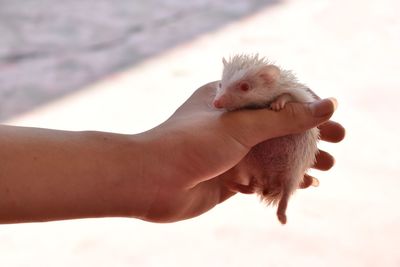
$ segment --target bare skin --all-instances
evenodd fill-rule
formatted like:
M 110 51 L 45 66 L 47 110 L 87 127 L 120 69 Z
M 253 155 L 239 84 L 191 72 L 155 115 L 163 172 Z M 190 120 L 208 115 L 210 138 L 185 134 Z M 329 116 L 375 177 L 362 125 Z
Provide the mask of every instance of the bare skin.
M 333 142 L 340 142 L 344 136 L 344 128 L 339 124 L 328 120 L 335 110 L 335 104 L 330 100 L 324 100 L 314 105 L 289 103 L 279 112 L 268 110 L 247 110 L 226 113 L 210 108 L 215 86 L 213 82 L 200 88 L 165 122 L 149 131 L 134 135 L 127 135 L 99 132 L 74 132 L 0 125 L 0 223 L 32 222 L 95 217 L 131 217 L 154 222 L 172 222 L 195 217 L 207 211 L 235 194 L 227 188 L 224 182 L 237 179 L 236 174 L 231 171 L 254 145 L 262 141 L 279 136 L 299 132 L 319 125 L 322 140 Z M 335 161 L 329 153 L 321 151 L 314 168 L 322 170 L 329 170 Z M 311 185 L 313 179 L 305 177 L 303 188 Z

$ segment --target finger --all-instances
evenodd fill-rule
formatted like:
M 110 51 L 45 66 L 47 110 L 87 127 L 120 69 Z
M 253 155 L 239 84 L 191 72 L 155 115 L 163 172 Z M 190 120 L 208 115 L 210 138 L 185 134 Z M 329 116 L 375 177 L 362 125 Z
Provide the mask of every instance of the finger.
M 201 183 L 197 185 L 193 188 L 189 189 L 190 200 L 186 201 L 190 204 L 188 208 L 188 218 L 192 217 L 197 216 L 211 209 L 217 205 L 223 202 L 231 197 L 237 193 L 225 186 L 224 182 L 220 178 L 216 178 Z
M 177 109 L 174 114 L 175 116 L 180 114 L 182 115 L 186 115 L 193 112 L 193 110 L 202 110 L 211 111 L 213 110 L 211 105 L 212 101 L 212 100 L 215 96 L 215 92 L 218 82 L 219 81 L 215 81 L 207 84 L 206 84 L 198 89 Z
M 324 171 L 326 171 L 330 169 L 334 166 L 335 160 L 333 156 L 326 152 L 322 150 L 319 150 L 319 152 L 316 156 L 316 160 L 315 163 L 312 168 Z
M 232 135 L 240 142 L 244 145 L 251 147 L 267 139 L 301 132 L 319 125 L 329 120 L 335 110 L 337 105 L 335 99 L 326 99 L 305 104 L 295 103 L 288 103 L 280 112 L 275 112 L 267 109 L 249 110 L 243 110 L 227 113 L 222 116 L 226 123 L 231 124 L 232 130 Z
M 317 178 L 314 177 L 307 174 L 305 174 L 303 180 L 300 184 L 299 187 L 300 189 L 304 189 L 310 187 L 311 185 L 316 187 L 319 186 L 319 182 Z
M 223 202 L 236 194 L 238 192 L 235 192 L 224 186 L 220 188 L 220 196 L 218 204 Z
M 233 181 L 225 180 L 225 184 L 224 184 L 230 191 L 243 193 L 244 194 L 251 194 L 255 193 L 255 187 L 251 185 L 245 185 L 234 182 Z
M 320 139 L 326 141 L 335 143 L 339 142 L 343 140 L 345 136 L 345 128 L 340 124 L 336 122 L 333 121 L 329 121 L 324 123 L 319 126 L 320 132 Z

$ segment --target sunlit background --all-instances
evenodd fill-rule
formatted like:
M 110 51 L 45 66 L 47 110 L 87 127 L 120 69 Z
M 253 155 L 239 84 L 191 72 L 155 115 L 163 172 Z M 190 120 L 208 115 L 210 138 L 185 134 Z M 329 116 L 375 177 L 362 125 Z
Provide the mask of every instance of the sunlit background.
M 92 219 L 57 222 L 0 226 L 0 266 L 300 266 L 400 266 L 400 159 L 399 99 L 400 95 L 400 2 L 395 0 L 273 0 L 269 1 L 209 0 L 182 1 L 176 0 L 79 0 L 67 1 L 37 0 L 0 0 L 0 121 L 6 124 L 73 130 L 98 130 L 125 133 L 136 133 L 152 128 L 166 119 L 197 88 L 207 82 L 219 79 L 222 69 L 221 58 L 236 53 L 258 53 L 297 73 L 298 77 L 322 97 L 335 96 L 339 101 L 339 108 L 333 117 L 347 128 L 347 138 L 340 144 L 320 144 L 336 156 L 336 166 L 330 172 L 313 172 L 321 181 L 320 187 L 297 192 L 288 206 L 288 225 L 281 226 L 275 216 L 275 209 L 265 207 L 253 196 L 238 195 L 206 214 L 194 219 L 172 224 L 152 224 L 133 219 Z

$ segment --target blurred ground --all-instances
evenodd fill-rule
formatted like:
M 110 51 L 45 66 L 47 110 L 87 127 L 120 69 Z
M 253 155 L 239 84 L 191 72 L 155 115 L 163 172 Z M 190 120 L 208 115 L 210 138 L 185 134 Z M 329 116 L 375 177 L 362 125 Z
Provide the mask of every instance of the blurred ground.
M 16 33 L 7 28 L 11 37 L 1 38 L 0 75 L 1 108 L 9 107 L 2 118 L 9 124 L 76 130 L 88 129 L 132 133 L 146 130 L 163 121 L 200 85 L 219 78 L 221 70 L 221 57 L 237 52 L 258 52 L 295 71 L 300 79 L 323 97 L 334 96 L 339 100 L 339 108 L 334 118 L 347 126 L 346 140 L 337 145 L 320 144 L 338 158 L 335 168 L 327 173 L 313 173 L 320 178 L 321 184 L 319 188 L 298 192 L 290 203 L 288 214 L 288 225 L 283 227 L 276 221 L 274 209 L 264 207 L 252 196 L 237 196 L 199 218 L 173 224 L 161 225 L 126 219 L 96 219 L 34 224 L 0 226 L 0 266 L 268 266 L 400 266 L 400 255 L 397 247 L 400 240 L 400 211 L 398 207 L 400 182 L 400 161 L 398 155 L 400 128 L 397 121 L 400 80 L 400 19 L 397 13 L 400 8 L 398 1 L 359 0 L 347 1 L 310 0 L 284 1 L 269 5 L 262 1 L 234 1 L 193 1 L 183 4 L 171 0 L 162 8 L 155 8 L 157 3 L 140 13 L 138 4 L 134 6 L 114 4 L 91 5 L 83 15 L 104 24 L 104 32 L 116 22 L 105 17 L 95 18 L 97 14 L 112 14 L 113 8 L 142 15 L 140 21 L 151 24 L 164 14 L 193 14 L 202 9 L 201 16 L 175 23 L 185 38 L 176 33 L 175 28 L 166 27 L 153 34 L 154 28 L 146 28 L 147 35 L 161 38 L 157 43 L 146 41 L 131 44 L 127 49 L 146 50 L 147 46 L 154 45 L 150 53 L 117 64 L 113 53 L 105 55 L 99 62 L 78 52 L 71 62 L 84 61 L 102 70 L 91 76 L 73 68 L 50 83 L 41 85 L 41 55 L 24 59 L 30 67 L 25 68 L 11 52 L 2 48 Z M 12 95 L 29 71 L 36 69 L 35 61 L 38 69 L 25 89 L 17 89 L 27 102 L 18 102 Z M 0 0 L 0 20 L 4 20 L 7 10 L 19 8 L 15 2 Z M 65 15 L 68 21 L 82 32 L 90 31 L 91 27 L 80 20 L 69 20 L 71 15 Z M 56 55 L 59 48 L 81 42 L 75 38 L 62 40 L 50 54 Z M 45 9 L 34 6 L 26 9 L 52 13 L 58 9 L 49 3 Z M 89 34 L 87 38 L 89 45 L 104 41 Z M 44 68 L 51 75 L 58 70 L 52 62 Z M 104 78 L 84 87 L 80 86 L 100 77 Z M 29 102 L 34 96 L 45 100 Z M 214 25 L 197 30 L 204 23 Z M 59 90 L 64 93 L 50 93 L 45 90 Z M 12 105 L 27 105 L 14 110 Z M 169 42 L 157 35 L 169 36 Z M 74 14 L 73 10 L 65 9 L 68 14 Z M 125 36 L 125 30 L 121 30 L 119 36 Z M 69 82 L 69 87 L 57 86 Z M 14 50 L 18 44 L 8 45 Z M 23 51 L 31 51 L 28 45 Z M 44 35 L 50 30 L 43 30 Z
M 275 0 L 228 1 L 197 0 L 193 1 L 161 0 L 133 1 L 121 0 L 114 1 L 106 0 L 76 0 L 61 4 L 51 0 L 35 0 L 22 2 L 7 0 L 0 0 L 0 98 L 8 100 L 0 106 L 0 120 L 7 118 L 70 93 L 106 75 L 132 65 L 203 33 L 217 29 L 230 22 L 240 18 L 279 1 Z

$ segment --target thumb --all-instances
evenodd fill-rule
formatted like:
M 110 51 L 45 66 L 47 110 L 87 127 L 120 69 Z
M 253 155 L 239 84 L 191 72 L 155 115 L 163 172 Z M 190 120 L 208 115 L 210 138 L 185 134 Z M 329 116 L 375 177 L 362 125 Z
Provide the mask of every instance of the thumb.
M 240 129 L 235 137 L 243 144 L 250 147 L 265 140 L 285 135 L 299 133 L 317 126 L 329 120 L 336 109 L 337 105 L 337 100 L 333 98 L 329 98 L 309 103 L 290 103 L 286 104 L 285 108 L 277 112 L 268 109 L 250 110 L 244 110 L 237 113 L 239 123 L 241 124 Z

